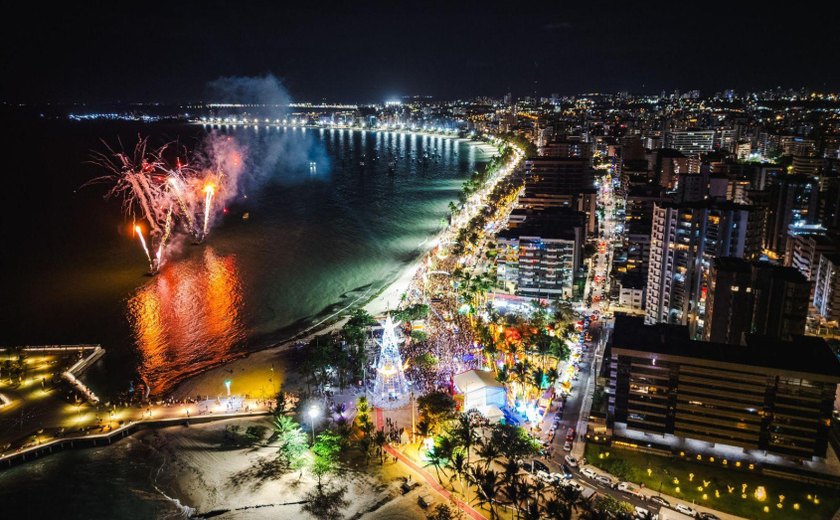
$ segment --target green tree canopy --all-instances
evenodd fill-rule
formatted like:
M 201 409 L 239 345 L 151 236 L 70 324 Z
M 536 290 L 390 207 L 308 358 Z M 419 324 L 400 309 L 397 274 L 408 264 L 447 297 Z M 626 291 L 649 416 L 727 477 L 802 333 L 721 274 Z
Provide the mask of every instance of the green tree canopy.
M 448 392 L 437 390 L 428 393 L 418 398 L 418 410 L 434 431 L 444 422 L 455 417 L 456 404 L 453 398 Z

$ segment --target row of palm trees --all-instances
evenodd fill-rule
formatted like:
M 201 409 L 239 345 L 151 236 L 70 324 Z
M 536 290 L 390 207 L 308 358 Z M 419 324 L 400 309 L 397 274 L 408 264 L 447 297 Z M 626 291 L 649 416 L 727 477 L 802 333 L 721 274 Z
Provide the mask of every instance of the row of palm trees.
M 545 483 L 531 477 L 522 470 L 518 461 L 537 454 L 539 446 L 523 429 L 509 425 L 498 424 L 489 426 L 476 411 L 459 415 L 448 430 L 448 434 L 437 437 L 433 448 L 426 454 L 427 465 L 434 468 L 439 481 L 443 483 L 447 480 L 451 490 L 464 496 L 466 500 L 489 511 L 491 518 L 499 518 L 502 508 L 509 510 L 514 517 L 520 520 L 552 519 L 569 520 L 576 509 L 586 507 L 581 500 L 579 491 L 573 487 Z

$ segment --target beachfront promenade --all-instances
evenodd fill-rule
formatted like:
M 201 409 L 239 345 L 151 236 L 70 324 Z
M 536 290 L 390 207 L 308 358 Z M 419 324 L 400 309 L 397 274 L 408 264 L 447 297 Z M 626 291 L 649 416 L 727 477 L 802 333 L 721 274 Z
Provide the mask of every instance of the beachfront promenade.
M 145 428 L 204 422 L 270 413 L 273 401 L 253 398 L 249 395 L 220 395 L 176 400 L 170 399 L 135 405 L 120 406 L 103 401 L 78 378 L 82 373 L 106 353 L 99 345 L 52 345 L 33 347 L 4 348 L 0 360 L 0 469 L 65 449 L 105 445 Z
M 114 407 L 107 410 L 100 410 L 95 419 L 79 426 L 71 431 L 55 428 L 43 429 L 32 442 L 27 442 L 0 454 L 0 469 L 6 468 L 63 450 L 103 446 L 131 435 L 143 429 L 196 424 L 222 420 L 250 417 L 270 414 L 272 409 L 272 401 L 248 399 L 236 395 L 219 399 L 210 399 L 187 403 L 177 403 L 157 404 L 139 407 L 121 408 Z

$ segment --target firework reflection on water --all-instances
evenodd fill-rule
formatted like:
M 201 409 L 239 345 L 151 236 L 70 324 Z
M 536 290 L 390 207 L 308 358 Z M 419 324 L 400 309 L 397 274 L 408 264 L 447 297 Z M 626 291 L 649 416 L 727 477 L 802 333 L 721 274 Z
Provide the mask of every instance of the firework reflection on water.
M 191 375 L 232 359 L 241 354 L 247 331 L 241 319 L 242 288 L 235 255 L 218 255 L 212 247 L 207 247 L 201 256 L 167 264 L 151 282 L 141 288 L 128 302 L 128 316 L 136 338 L 138 352 L 140 356 L 139 373 L 153 394 L 158 395 L 171 389 L 179 381 Z

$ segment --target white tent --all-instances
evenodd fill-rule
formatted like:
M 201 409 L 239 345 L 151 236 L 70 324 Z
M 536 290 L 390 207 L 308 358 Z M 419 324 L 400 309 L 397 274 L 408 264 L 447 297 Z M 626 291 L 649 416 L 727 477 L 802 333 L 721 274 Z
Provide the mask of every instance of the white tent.
M 503 384 L 497 381 L 492 372 L 477 370 L 470 370 L 454 376 L 454 383 L 457 388 L 464 396 L 464 410 L 477 409 L 490 419 L 488 413 L 496 416 L 506 405 L 506 390 Z

